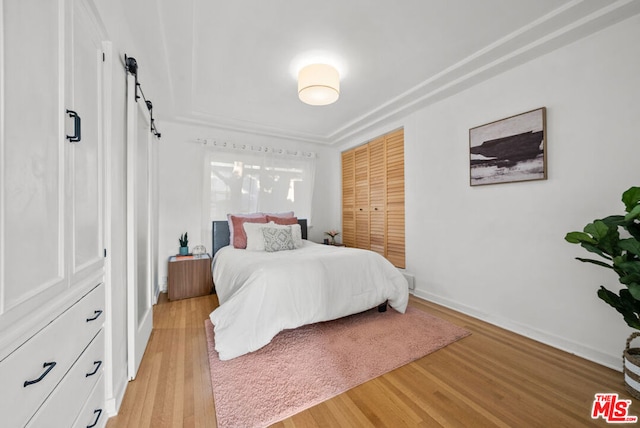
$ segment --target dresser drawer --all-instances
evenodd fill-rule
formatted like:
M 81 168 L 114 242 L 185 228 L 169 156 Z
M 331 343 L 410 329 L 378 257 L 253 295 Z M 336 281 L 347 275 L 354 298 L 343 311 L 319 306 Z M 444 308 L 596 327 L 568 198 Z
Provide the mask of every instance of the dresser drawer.
M 104 376 L 100 376 L 92 392 L 74 423 L 72 428 L 101 428 L 105 426 L 108 418 L 105 409 Z
M 18 348 L 0 363 L 0 412 L 3 426 L 16 427 L 24 426 L 46 399 L 102 327 L 104 318 L 104 286 L 101 284 L 94 289 Z
M 103 372 L 104 354 L 104 335 L 102 329 L 70 370 L 27 426 L 31 428 L 60 427 L 70 427 L 85 403 L 85 399 L 89 396 Z

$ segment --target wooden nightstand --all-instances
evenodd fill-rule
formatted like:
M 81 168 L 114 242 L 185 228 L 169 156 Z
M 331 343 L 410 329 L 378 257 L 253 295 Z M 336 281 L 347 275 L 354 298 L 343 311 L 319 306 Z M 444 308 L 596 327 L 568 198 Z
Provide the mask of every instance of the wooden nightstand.
M 173 256 L 169 258 L 168 267 L 168 296 L 169 300 L 175 300 L 206 295 L 214 291 L 211 268 L 211 257 L 207 254 L 194 256 Z

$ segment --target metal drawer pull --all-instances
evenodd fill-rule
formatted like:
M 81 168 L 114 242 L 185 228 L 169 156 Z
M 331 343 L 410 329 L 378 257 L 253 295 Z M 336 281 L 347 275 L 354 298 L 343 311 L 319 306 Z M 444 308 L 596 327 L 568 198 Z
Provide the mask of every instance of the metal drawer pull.
M 90 322 L 95 320 L 101 315 L 103 311 L 101 310 L 98 310 L 94 311 L 95 316 L 92 318 L 88 318 L 87 317 L 86 322 Z
M 23 387 L 27 387 L 28 386 L 39 382 L 43 380 L 55 366 L 57 362 L 45 362 L 42 367 L 47 369 L 40 375 L 40 377 L 34 380 L 24 382 Z
M 77 142 L 81 141 L 81 119 L 80 117 L 75 111 L 66 109 L 66 112 L 69 116 L 70 117 L 74 119 L 74 135 L 71 136 L 67 135 L 66 138 L 71 142 Z
M 95 368 L 93 372 L 89 373 L 86 374 L 85 377 L 89 377 L 95 375 L 98 371 L 102 363 L 102 361 L 94 361 Z
M 96 409 L 95 411 L 94 409 L 94 414 L 97 414 L 96 418 L 93 424 L 87 426 L 86 428 L 92 428 L 96 426 L 100 418 L 102 411 L 102 409 Z

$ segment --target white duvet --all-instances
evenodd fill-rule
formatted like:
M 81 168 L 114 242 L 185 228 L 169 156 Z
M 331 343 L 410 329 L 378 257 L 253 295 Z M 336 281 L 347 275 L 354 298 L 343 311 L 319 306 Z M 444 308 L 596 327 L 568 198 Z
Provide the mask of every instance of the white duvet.
M 220 305 L 209 315 L 215 330 L 215 348 L 221 360 L 227 360 L 257 350 L 269 343 L 278 332 L 317 322 L 330 320 L 371 309 L 388 300 L 391 307 L 404 314 L 408 301 L 408 286 L 405 278 L 394 266 L 383 257 L 372 251 L 325 245 L 305 241 L 300 249 L 270 253 L 237 249 L 229 245 L 216 252 L 212 265 L 214 282 Z

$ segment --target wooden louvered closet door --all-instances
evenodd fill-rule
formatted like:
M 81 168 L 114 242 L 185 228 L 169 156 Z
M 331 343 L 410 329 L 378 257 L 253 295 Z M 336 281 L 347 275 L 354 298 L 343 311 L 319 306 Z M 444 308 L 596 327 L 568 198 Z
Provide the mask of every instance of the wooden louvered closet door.
M 404 134 L 402 129 L 376 139 L 366 144 L 342 153 L 343 215 L 343 241 L 346 246 L 369 249 L 384 256 L 397 267 L 405 268 L 405 226 L 404 203 Z

